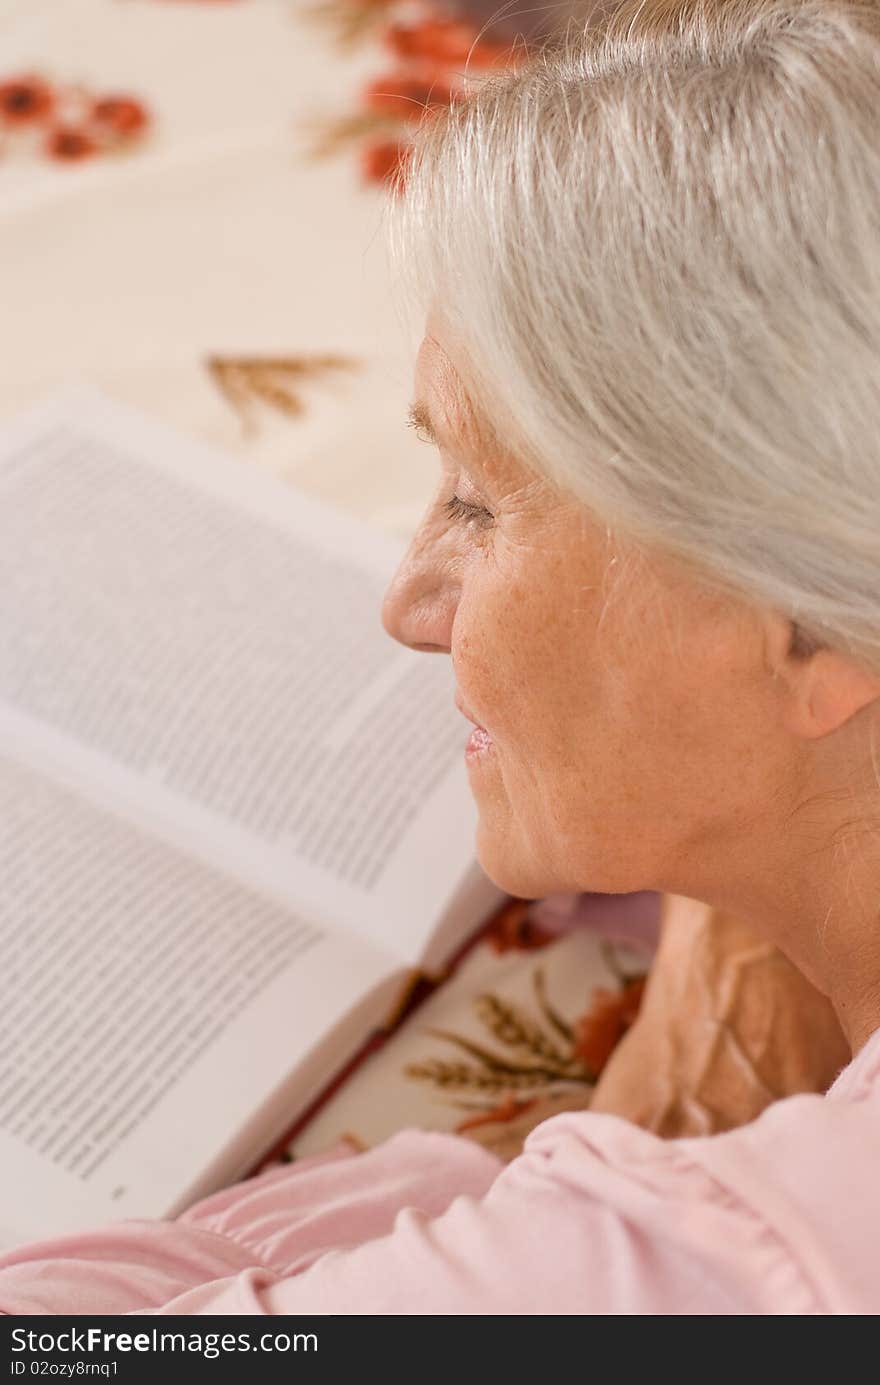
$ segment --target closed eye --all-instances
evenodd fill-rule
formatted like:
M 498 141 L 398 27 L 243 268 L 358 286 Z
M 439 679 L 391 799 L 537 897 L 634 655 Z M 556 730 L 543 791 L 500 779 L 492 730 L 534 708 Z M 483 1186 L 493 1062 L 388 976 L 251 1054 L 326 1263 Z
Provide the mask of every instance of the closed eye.
M 484 506 L 469 504 L 455 494 L 443 506 L 444 512 L 453 518 L 463 520 L 474 520 L 484 524 L 491 523 L 495 517 Z

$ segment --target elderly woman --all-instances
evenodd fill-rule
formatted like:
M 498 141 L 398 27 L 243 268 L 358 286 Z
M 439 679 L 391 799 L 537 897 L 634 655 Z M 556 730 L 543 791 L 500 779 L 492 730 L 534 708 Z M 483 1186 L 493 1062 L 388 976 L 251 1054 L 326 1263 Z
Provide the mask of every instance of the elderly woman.
M 461 711 L 476 724 L 467 751 L 482 866 L 511 894 L 658 889 L 674 899 L 642 1015 L 610 1064 L 591 1110 L 545 1120 L 509 1165 L 464 1138 L 406 1131 L 369 1153 L 334 1152 L 218 1192 L 170 1223 L 131 1222 L 18 1249 L 1 1262 L 0 1303 L 6 1312 L 287 1313 L 820 1313 L 879 1312 L 877 1173 L 880 1156 L 880 450 L 880 11 L 832 1 L 696 3 L 625 11 L 591 36 L 565 41 L 423 124 L 392 222 L 429 312 L 416 366 L 414 419 L 439 448 L 437 492 L 388 593 L 382 618 L 390 634 L 412 647 L 452 657 Z M 784 1099 L 762 1072 L 773 1049 Z

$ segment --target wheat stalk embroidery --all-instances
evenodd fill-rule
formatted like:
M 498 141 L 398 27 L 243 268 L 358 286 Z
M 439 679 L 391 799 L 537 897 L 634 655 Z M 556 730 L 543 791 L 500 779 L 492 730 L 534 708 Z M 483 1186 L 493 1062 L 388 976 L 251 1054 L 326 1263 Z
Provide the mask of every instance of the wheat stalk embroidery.
M 330 371 L 353 370 L 362 364 L 354 358 L 328 354 L 285 357 L 245 357 L 209 356 L 206 360 L 206 368 L 221 393 L 237 412 L 247 433 L 255 430 L 254 409 L 257 404 L 266 405 L 291 418 L 300 416 L 306 408 L 300 393 L 302 384 Z
M 470 1061 L 436 1058 L 406 1066 L 405 1076 L 431 1084 L 444 1093 L 472 1091 L 485 1098 L 511 1097 L 516 1093 L 594 1086 L 614 1046 L 637 1015 L 645 982 L 644 974 L 629 974 L 619 963 L 611 945 L 604 941 L 600 949 L 617 983 L 617 990 L 595 986 L 589 1009 L 570 1024 L 548 1000 L 543 968 L 535 967 L 531 975 L 537 1018 L 491 991 L 475 997 L 476 1017 L 504 1052 L 449 1030 L 434 1028 L 425 1031 L 458 1049 Z
M 541 1089 L 562 1083 L 589 1086 L 596 1082 L 596 1074 L 578 1053 L 575 1031 L 552 1006 L 547 997 L 543 968 L 535 968 L 531 974 L 539 1021 L 494 993 L 482 993 L 475 1002 L 477 1016 L 485 1029 L 508 1053 L 500 1054 L 484 1044 L 446 1030 L 431 1028 L 425 1032 L 457 1047 L 472 1061 L 433 1059 L 407 1065 L 404 1074 L 416 1080 L 428 1082 L 443 1091 L 467 1089 L 494 1096 L 502 1092 Z

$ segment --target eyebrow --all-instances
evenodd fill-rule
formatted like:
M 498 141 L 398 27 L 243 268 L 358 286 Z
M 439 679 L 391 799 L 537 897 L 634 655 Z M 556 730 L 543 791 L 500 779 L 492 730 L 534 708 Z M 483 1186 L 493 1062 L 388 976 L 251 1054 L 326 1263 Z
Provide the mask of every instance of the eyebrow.
M 473 439 L 478 450 L 488 454 L 502 452 L 502 445 L 496 430 L 482 415 L 478 416 L 471 411 L 467 427 L 468 431 L 461 436 L 471 445 Z M 428 405 L 423 401 L 414 401 L 409 407 L 406 419 L 408 425 L 420 431 L 422 436 L 420 440 L 440 447 L 439 429 L 435 425 Z M 456 440 L 453 436 L 451 446 L 455 445 Z
M 438 445 L 438 436 L 428 406 L 422 402 L 416 401 L 409 408 L 406 419 L 408 425 L 426 435 L 419 440 L 428 442 L 434 445 Z

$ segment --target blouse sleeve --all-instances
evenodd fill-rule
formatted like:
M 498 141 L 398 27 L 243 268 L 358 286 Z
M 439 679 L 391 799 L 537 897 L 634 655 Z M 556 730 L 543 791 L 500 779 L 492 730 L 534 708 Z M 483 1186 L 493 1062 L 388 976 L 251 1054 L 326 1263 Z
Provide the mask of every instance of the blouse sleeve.
M 366 1153 L 356 1153 L 348 1144 L 238 1183 L 198 1202 L 174 1221 L 130 1219 L 85 1232 L 32 1242 L 0 1255 L 0 1312 L 7 1314 L 119 1314 L 166 1309 L 200 1287 L 250 1283 L 256 1274 L 276 1280 L 299 1275 L 326 1251 L 388 1234 L 401 1207 L 413 1208 L 429 1219 L 442 1213 L 456 1195 L 482 1196 L 502 1166 L 496 1158 L 470 1142 L 447 1135 L 405 1131 Z
M 270 1172 L 203 1199 L 174 1222 L 127 1221 L 83 1235 L 36 1243 L 0 1257 L 0 1308 L 9 1313 L 256 1314 L 807 1314 L 859 1310 L 876 1299 L 873 1226 L 863 1213 L 874 1187 L 877 1149 L 866 1103 L 850 1105 L 802 1095 L 777 1103 L 750 1125 L 721 1136 L 666 1142 L 615 1116 L 580 1111 L 550 1118 L 532 1132 L 520 1157 L 506 1166 L 474 1143 L 451 1135 L 406 1130 L 366 1154 L 338 1151 Z M 828 1183 L 829 1152 L 848 1161 L 848 1184 Z
M 341 1242 L 310 1261 L 268 1264 L 266 1240 L 246 1230 L 240 1242 L 251 1247 L 255 1260 L 247 1270 L 190 1288 L 150 1314 L 648 1314 L 813 1313 L 825 1311 L 789 1249 L 766 1221 L 689 1156 L 686 1142 L 664 1142 L 613 1116 L 581 1113 L 549 1119 L 530 1136 L 523 1154 L 500 1172 L 483 1194 L 463 1190 L 440 1215 L 418 1204 L 401 1205 L 390 1229 L 363 1242 L 354 1226 L 345 1245 L 344 1218 L 336 1227 Z M 415 1155 L 414 1134 L 397 1137 L 400 1154 Z M 223 1211 L 217 1219 L 199 1223 L 227 1233 Z

